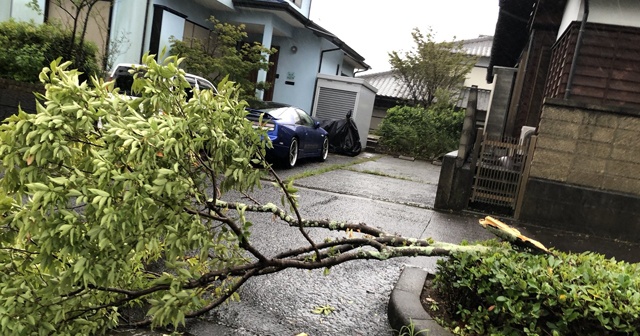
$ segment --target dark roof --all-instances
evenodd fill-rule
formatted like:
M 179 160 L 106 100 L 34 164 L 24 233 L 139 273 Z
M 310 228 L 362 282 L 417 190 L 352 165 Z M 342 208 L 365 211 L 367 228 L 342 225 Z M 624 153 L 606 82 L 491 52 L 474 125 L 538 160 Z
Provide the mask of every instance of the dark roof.
M 493 66 L 516 67 L 520 57 L 526 47 L 529 36 L 533 30 L 544 31 L 552 31 L 557 32 L 562 20 L 565 7 L 567 0 L 500 0 L 500 9 L 494 36 L 494 43 L 492 48 L 491 57 L 487 73 L 487 82 L 491 83 L 493 79 Z
M 333 34 L 306 17 L 292 6 L 290 3 L 284 0 L 233 0 L 234 7 L 254 8 L 258 9 L 275 10 L 283 11 L 290 15 L 312 32 L 317 35 L 328 40 L 342 50 L 364 69 L 370 69 L 371 67 L 364 62 L 364 58 L 348 45 Z
M 487 82 L 492 84 L 493 78 L 493 66 L 514 67 L 527 42 L 529 33 L 528 28 L 529 20 L 536 0 L 500 0 L 499 4 L 500 8 L 494 36 L 493 46 L 491 52 L 491 58 L 487 72 Z

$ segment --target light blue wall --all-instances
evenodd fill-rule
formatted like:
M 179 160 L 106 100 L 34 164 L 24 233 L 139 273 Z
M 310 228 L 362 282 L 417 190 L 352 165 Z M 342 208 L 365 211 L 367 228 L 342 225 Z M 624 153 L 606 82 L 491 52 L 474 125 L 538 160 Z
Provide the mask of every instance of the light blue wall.
M 0 21 L 6 21 L 12 18 L 18 21 L 30 21 L 32 20 L 36 23 L 44 23 L 44 15 L 38 13 L 26 6 L 31 0 L 0 0 Z M 44 11 L 45 4 L 45 0 L 38 0 L 38 3 L 42 11 Z
M 276 36 L 273 36 L 272 45 L 280 47 L 280 52 L 274 89 L 274 100 L 298 106 L 310 113 L 321 54 L 322 50 L 332 49 L 337 47 L 304 28 L 294 28 L 275 15 L 255 10 L 239 10 L 232 12 L 223 11 L 219 12 L 200 6 L 193 1 L 175 0 L 150 0 L 145 34 L 143 23 L 148 1 L 117 0 L 114 9 L 112 28 L 114 32 L 122 31 L 128 34 L 132 46 L 116 59 L 116 63 L 139 63 L 141 48 L 148 51 L 154 5 L 161 5 L 187 16 L 188 20 L 207 27 L 212 27 L 206 20 L 212 15 L 224 22 L 246 23 L 258 28 L 268 23 L 272 24 Z M 163 15 L 163 26 L 161 30 L 160 49 L 168 44 L 171 35 L 181 39 L 184 26 L 184 18 L 165 11 Z M 337 65 L 343 62 L 343 51 L 325 52 L 321 72 L 335 76 Z M 262 33 L 250 34 L 250 40 L 262 42 Z M 353 73 L 351 67 L 347 66 L 343 69 L 341 64 L 340 72 Z M 310 0 L 303 3 L 303 11 L 310 4 Z M 298 51 L 292 54 L 291 49 L 295 45 Z M 287 81 L 295 82 L 295 85 L 286 85 Z M 147 36 L 143 42 L 143 35 Z
M 355 70 L 353 66 L 345 62 L 342 66 L 341 73 L 340 75 L 343 73 L 347 75 L 349 77 L 354 77 L 354 72 Z
M 309 113 L 311 113 L 313 95 L 314 91 L 316 76 L 320 59 L 320 51 L 321 39 L 306 29 L 297 29 L 291 38 L 274 38 L 273 45 L 277 45 L 281 47 L 277 72 L 279 75 L 275 82 L 274 93 L 274 101 L 286 103 L 300 107 Z M 291 48 L 294 45 L 298 48 L 295 54 L 291 52 Z M 296 77 L 292 80 L 287 78 L 291 72 Z M 296 85 L 287 85 L 285 81 L 292 81 Z
M 334 51 L 329 51 L 325 52 L 322 58 L 322 65 L 320 73 L 331 75 L 340 75 L 340 72 L 336 73 L 337 67 L 340 63 L 340 70 L 342 70 L 342 65 L 341 65 L 343 57 L 343 50 L 336 50 Z M 324 50 L 331 50 L 337 48 L 333 45 L 328 45 Z

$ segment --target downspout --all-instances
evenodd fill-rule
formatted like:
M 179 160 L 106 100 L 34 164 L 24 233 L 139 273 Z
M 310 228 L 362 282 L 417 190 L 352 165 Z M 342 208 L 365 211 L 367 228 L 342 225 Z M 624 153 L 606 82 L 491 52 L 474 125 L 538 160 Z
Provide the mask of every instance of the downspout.
M 334 51 L 341 50 L 341 48 L 334 48 L 332 49 L 322 50 L 321 52 L 319 65 L 317 73 L 318 74 L 320 73 L 322 66 L 323 59 L 325 51 L 326 52 L 330 52 Z M 314 87 L 314 89 L 312 99 L 312 103 L 310 107 L 310 113 L 314 112 L 313 107 L 314 109 L 315 104 L 317 89 L 318 79 L 316 75 L 316 77 Z
M 145 52 L 146 34 L 148 21 L 148 17 L 150 5 L 151 0 L 147 0 L 147 4 L 146 4 L 144 20 L 143 27 L 143 31 L 141 48 L 140 57 L 140 62 L 138 63 L 142 63 L 142 60 Z
M 579 31 L 573 56 L 565 93 L 564 95 L 564 99 L 567 100 L 569 99 L 571 92 L 573 79 L 577 66 L 577 62 L 579 51 L 583 42 L 584 34 L 585 27 L 588 20 L 589 12 L 589 0 L 584 0 L 584 4 L 585 6 L 582 20 Z

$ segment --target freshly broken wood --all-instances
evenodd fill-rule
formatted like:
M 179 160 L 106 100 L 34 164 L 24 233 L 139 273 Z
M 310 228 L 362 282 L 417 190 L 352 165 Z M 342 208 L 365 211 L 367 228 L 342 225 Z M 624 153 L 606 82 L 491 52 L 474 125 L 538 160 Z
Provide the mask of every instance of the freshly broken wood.
M 527 237 L 521 234 L 520 231 L 490 216 L 486 216 L 485 218 L 479 220 L 480 225 L 500 238 L 516 245 L 526 247 L 538 252 L 549 254 L 553 254 L 543 244 L 536 240 Z

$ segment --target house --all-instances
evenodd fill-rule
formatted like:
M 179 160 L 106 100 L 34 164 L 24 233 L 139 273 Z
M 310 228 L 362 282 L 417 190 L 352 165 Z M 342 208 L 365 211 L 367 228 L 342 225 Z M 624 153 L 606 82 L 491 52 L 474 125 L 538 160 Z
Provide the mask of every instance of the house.
M 477 38 L 462 41 L 464 51 L 471 55 L 477 56 L 478 60 L 468 75 L 464 83 L 464 87 L 461 92 L 456 102 L 456 108 L 461 109 L 466 108 L 470 92 L 470 88 L 474 85 L 478 87 L 478 104 L 477 109 L 478 111 L 477 118 L 481 126 L 484 122 L 484 119 L 489 106 L 493 84 L 487 83 L 485 79 L 490 57 L 491 48 L 493 37 L 481 35 Z M 410 93 L 406 85 L 394 75 L 393 71 L 385 71 L 383 72 L 361 75 L 357 78 L 362 78 L 373 86 L 378 89 L 375 100 L 371 123 L 369 130 L 371 133 L 378 129 L 381 122 L 384 118 L 388 109 L 392 107 L 406 103 L 410 98 Z
M 139 63 L 144 53 L 158 54 L 165 48 L 170 48 L 170 37 L 179 39 L 206 38 L 213 27 L 207 20 L 212 16 L 224 22 L 244 24 L 249 37 L 247 42 L 260 42 L 263 46 L 279 50 L 269 59 L 274 65 L 267 71 L 259 71 L 256 81 L 265 81 L 271 85 L 269 90 L 257 92 L 257 96 L 264 100 L 271 100 L 298 106 L 322 118 L 321 90 L 317 85 L 319 74 L 328 77 L 331 81 L 340 82 L 345 78 L 353 78 L 355 72 L 370 69 L 363 57 L 336 36 L 309 19 L 312 0 L 140 0 L 133 1 L 117 0 L 98 1 L 94 14 L 90 18 L 90 31 L 89 38 L 98 44 L 102 53 L 117 42 L 121 44 L 120 52 L 114 55 L 113 64 L 124 63 Z M 37 0 L 44 13 L 38 14 L 26 7 L 27 0 L 7 0 L 0 5 L 0 20 L 12 17 L 20 19 L 33 19 L 37 22 L 52 20 L 68 21 L 69 17 L 55 4 L 57 0 Z M 365 97 L 357 95 L 356 99 L 345 99 L 343 110 L 358 109 Z M 357 80 L 348 86 L 359 92 L 364 83 Z M 339 90 L 338 95 L 345 93 L 349 97 L 353 96 L 349 90 Z M 363 110 L 361 114 L 372 113 Z
M 445 172 L 447 180 L 461 182 L 457 190 L 464 190 L 465 183 L 478 184 L 481 158 L 500 152 L 502 156 L 492 164 L 501 168 L 501 181 L 505 182 L 508 176 L 518 176 L 516 194 L 511 203 L 515 218 L 545 226 L 632 241 L 640 240 L 640 79 L 640 2 L 629 0 L 501 0 L 487 78 L 496 85 L 485 132 L 520 139 L 520 144 L 511 145 L 512 150 L 496 150 L 495 140 L 478 144 L 482 156 L 470 158 L 473 183 L 462 169 Z M 444 192 L 440 208 L 452 208 L 448 201 L 454 200 L 453 193 Z M 505 200 L 508 195 L 495 192 L 484 199 Z M 522 141 L 532 134 L 531 141 Z M 493 146 L 493 153 L 484 150 Z M 509 159 L 520 158 L 519 163 Z

